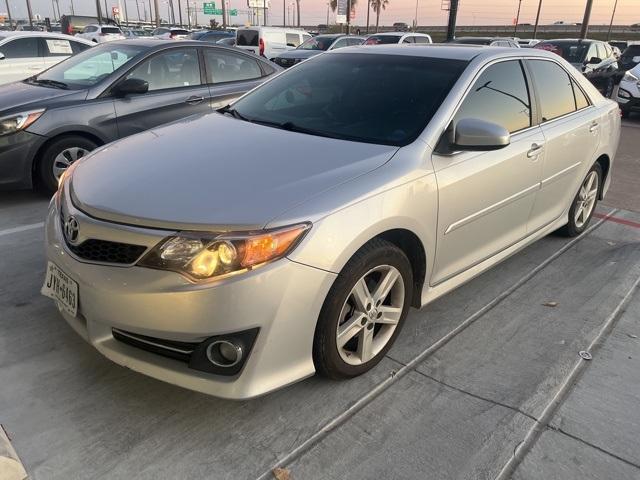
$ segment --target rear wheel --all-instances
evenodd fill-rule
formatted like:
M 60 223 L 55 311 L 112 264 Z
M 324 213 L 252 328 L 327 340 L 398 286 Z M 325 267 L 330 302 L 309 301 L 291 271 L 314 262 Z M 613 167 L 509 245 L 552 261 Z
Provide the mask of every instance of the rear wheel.
M 57 191 L 58 181 L 63 172 L 76 161 L 80 159 L 97 147 L 96 143 L 84 137 L 76 135 L 65 136 L 53 141 L 44 151 L 37 165 L 37 171 L 38 177 L 44 189 L 51 193 Z
M 413 279 L 411 266 L 404 252 L 394 245 L 384 240 L 375 239 L 360 249 L 347 264 L 338 276 L 324 302 L 315 332 L 313 354 L 316 369 L 321 375 L 331 378 L 349 378 L 362 374 L 375 366 L 390 348 L 399 333 L 411 303 Z
M 604 96 L 607 98 L 611 98 L 615 85 L 614 79 L 611 77 L 609 77 L 606 83 L 605 87 Z
M 568 223 L 559 231 L 565 235 L 573 237 L 582 233 L 587 227 L 594 213 L 600 190 L 602 175 L 602 170 L 599 163 L 595 163 L 587 174 L 581 185 L 579 190 L 575 197 L 568 214 Z

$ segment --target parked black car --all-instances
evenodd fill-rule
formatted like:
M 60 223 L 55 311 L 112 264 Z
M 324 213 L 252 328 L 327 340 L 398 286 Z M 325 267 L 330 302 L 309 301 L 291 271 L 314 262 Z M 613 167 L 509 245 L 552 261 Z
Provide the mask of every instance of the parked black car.
M 215 43 L 222 39 L 229 38 L 235 38 L 235 32 L 223 30 L 199 30 L 201 31 L 192 32 L 188 37 L 193 40 L 204 41 Z
M 37 182 L 50 191 L 56 190 L 58 178 L 68 166 L 100 145 L 191 115 L 208 113 L 222 107 L 262 82 L 281 68 L 263 59 L 231 48 L 194 41 L 166 41 L 154 39 L 141 39 L 109 42 L 84 51 L 39 74 L 22 81 L 0 86 L 0 187 L 27 188 Z
M 619 67 L 610 45 L 604 41 L 572 39 L 560 39 L 556 40 L 549 40 L 538 43 L 534 48 L 548 50 L 561 56 L 587 77 L 606 97 L 610 97 L 613 92 L 615 85 L 619 80 Z
M 622 51 L 622 54 L 618 62 L 619 62 L 620 69 L 624 72 L 630 70 L 640 63 L 640 44 L 632 44 L 627 46 L 627 48 Z

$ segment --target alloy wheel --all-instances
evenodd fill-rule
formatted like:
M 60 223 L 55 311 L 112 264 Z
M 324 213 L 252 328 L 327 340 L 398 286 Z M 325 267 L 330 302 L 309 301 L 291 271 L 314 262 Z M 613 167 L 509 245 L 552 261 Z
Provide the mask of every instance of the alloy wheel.
M 76 161 L 89 153 L 89 150 L 79 147 L 72 147 L 62 150 L 55 158 L 52 166 L 54 178 L 58 180 L 64 171 Z
M 336 341 L 339 354 L 343 361 L 351 365 L 361 365 L 371 360 L 382 350 L 392 337 L 401 318 L 405 299 L 405 289 L 404 280 L 398 269 L 389 265 L 381 265 L 370 270 L 357 281 L 348 296 L 341 310 L 336 333 Z
M 589 219 L 594 208 L 596 202 L 599 189 L 599 177 L 597 172 L 592 171 L 586 177 L 579 191 L 576 201 L 576 206 L 574 216 L 575 224 L 577 228 L 582 228 Z

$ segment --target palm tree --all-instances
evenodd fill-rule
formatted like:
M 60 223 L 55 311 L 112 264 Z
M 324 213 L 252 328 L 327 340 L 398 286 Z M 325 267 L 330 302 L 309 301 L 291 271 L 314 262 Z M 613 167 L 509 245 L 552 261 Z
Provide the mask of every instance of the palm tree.
M 371 0 L 371 5 L 373 9 L 376 13 L 376 32 L 378 32 L 379 24 L 379 19 L 381 11 L 381 10 L 385 10 L 389 3 L 389 0 Z

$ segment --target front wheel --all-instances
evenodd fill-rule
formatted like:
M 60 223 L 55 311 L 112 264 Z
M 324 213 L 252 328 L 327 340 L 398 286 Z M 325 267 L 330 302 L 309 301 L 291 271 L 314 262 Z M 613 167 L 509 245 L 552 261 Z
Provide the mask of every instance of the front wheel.
M 361 248 L 346 265 L 335 281 L 324 302 L 314 336 L 313 356 L 316 369 L 321 375 L 331 378 L 350 378 L 361 374 L 371 369 L 380 361 L 391 346 L 399 333 L 410 306 L 413 289 L 412 269 L 408 259 L 402 250 L 387 241 L 376 238 Z
M 559 231 L 565 235 L 572 237 L 581 234 L 587 227 L 594 213 L 600 191 L 602 175 L 602 170 L 599 163 L 595 163 L 589 171 L 583 181 L 579 190 L 574 199 L 568 214 L 568 223 Z
M 36 167 L 39 179 L 43 187 L 47 192 L 52 193 L 57 191 L 58 181 L 63 172 L 73 163 L 86 155 L 98 146 L 96 143 L 84 137 L 75 135 L 65 136 L 53 141 L 44 151 Z

